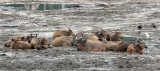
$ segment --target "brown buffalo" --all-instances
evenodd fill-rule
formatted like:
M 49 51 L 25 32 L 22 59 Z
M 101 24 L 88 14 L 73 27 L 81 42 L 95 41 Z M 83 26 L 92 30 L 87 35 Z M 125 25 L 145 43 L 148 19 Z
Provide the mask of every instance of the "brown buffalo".
M 89 35 L 83 35 L 83 33 L 79 31 L 78 32 L 76 36 L 75 35 L 76 40 L 78 40 L 82 38 L 84 39 L 96 41 L 99 41 L 99 39 L 96 34 L 92 32 L 92 33 L 87 34 Z
M 106 38 L 106 41 L 113 41 L 111 40 L 112 32 L 110 31 L 106 31 L 102 29 L 99 34 L 100 37 L 101 35 L 101 38 L 104 37 Z
M 42 43 L 42 47 L 47 48 L 48 48 L 49 42 L 48 38 L 44 38 L 44 37 L 41 39 Z
M 11 38 L 16 40 L 23 41 L 28 41 L 30 44 L 30 41 L 33 39 L 31 38 L 36 38 L 37 36 L 37 35 L 36 33 L 34 37 L 31 33 L 29 36 L 15 36 Z M 6 47 L 10 47 L 12 43 L 12 40 L 9 39 L 9 40 L 5 42 L 4 46 Z
M 135 53 L 142 54 L 144 53 L 143 49 L 144 47 L 143 43 L 139 42 L 139 43 L 130 44 L 127 49 L 127 52 L 133 54 Z
M 99 41 L 95 41 L 83 39 L 79 39 L 81 40 L 78 40 L 78 50 L 82 50 L 95 51 L 106 51 L 105 47 L 106 49 L 106 47 L 105 43 Z
M 88 40 L 97 41 L 101 41 L 106 43 L 107 42 L 105 38 L 102 37 L 99 33 L 100 32 L 92 32 L 86 35 L 83 35 L 83 33 L 78 31 L 77 35 L 76 36 L 76 40 L 78 40 L 82 38 Z
M 5 42 L 4 47 L 10 47 L 12 43 L 12 40 L 9 39 L 9 40 Z
M 58 30 L 54 32 L 52 37 L 53 37 L 54 40 L 56 37 L 65 36 L 73 36 L 75 34 L 71 31 L 73 30 L 68 29 L 70 30 L 62 30 L 64 31 Z
M 58 47 L 61 46 L 72 46 L 74 43 L 75 38 L 72 36 L 63 36 L 55 38 L 52 42 L 52 46 Z
M 23 36 L 15 36 L 13 37 L 12 38 L 12 39 L 22 41 L 27 41 L 27 37 Z M 5 42 L 4 47 L 10 47 L 12 43 L 12 40 L 9 39 L 9 40 Z
M 81 39 L 84 35 L 82 32 L 78 31 L 76 35 L 75 36 L 75 40 L 77 40 Z
M 147 48 L 146 44 L 144 43 L 146 42 L 140 41 L 130 41 L 128 42 L 124 42 L 110 43 L 106 44 L 107 46 L 106 50 L 115 51 L 122 52 L 126 52 L 129 46 L 129 45 L 137 43 L 141 44 L 141 48 Z
M 107 41 L 121 41 L 122 39 L 121 40 L 122 36 L 122 33 L 117 31 L 115 32 L 108 31 L 102 30 L 101 29 L 100 35 L 106 38 Z
M 20 41 L 27 41 L 27 37 L 25 36 L 16 36 L 11 38 L 16 39 Z
M 43 38 L 45 37 L 41 38 L 33 38 L 30 43 L 31 48 L 33 49 L 46 48 L 48 47 L 48 42 L 49 44 L 48 39 L 49 38 Z
M 133 44 L 129 42 L 121 42 L 117 44 L 116 42 L 112 47 L 112 50 L 115 51 L 122 52 L 126 52 L 127 49 L 130 44 Z
M 32 39 L 33 38 L 37 38 L 38 33 L 37 35 L 36 33 L 34 37 L 32 33 L 28 36 L 27 37 L 27 41 L 30 43 Z
M 99 41 L 101 41 L 106 42 L 107 40 L 106 39 L 108 32 L 104 31 L 106 30 L 102 30 L 100 31 L 89 33 L 97 37 Z
M 95 41 L 99 41 L 99 40 L 98 36 L 94 33 L 89 33 L 88 35 L 84 37 L 84 39 L 89 40 Z
M 11 48 L 14 49 L 30 49 L 31 48 L 28 42 L 24 41 L 19 41 L 18 39 L 16 40 L 17 39 L 12 39 L 12 41 Z
M 116 30 L 116 32 L 111 35 L 113 36 L 110 36 L 110 40 L 115 41 L 121 41 L 122 39 L 121 40 L 122 34 L 121 32 L 117 32 Z
M 109 34 L 111 33 L 104 30 L 102 28 L 99 35 L 103 37 L 109 38 Z
M 112 41 L 106 43 L 106 51 L 114 51 L 116 46 L 120 45 L 118 44 L 122 42 L 110 42 Z

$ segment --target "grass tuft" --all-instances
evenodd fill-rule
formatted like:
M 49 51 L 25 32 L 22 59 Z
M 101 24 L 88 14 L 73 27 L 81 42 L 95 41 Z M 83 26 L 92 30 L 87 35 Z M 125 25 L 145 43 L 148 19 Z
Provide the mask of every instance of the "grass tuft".
M 57 20 L 53 18 L 48 19 L 46 20 L 48 25 L 53 26 L 59 26 L 61 22 L 62 21 Z

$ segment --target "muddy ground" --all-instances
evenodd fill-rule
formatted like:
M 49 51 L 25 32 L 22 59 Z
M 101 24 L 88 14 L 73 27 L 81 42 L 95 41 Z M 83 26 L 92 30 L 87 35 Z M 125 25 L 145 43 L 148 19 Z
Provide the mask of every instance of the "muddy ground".
M 95 4 L 85 4 L 83 7 L 66 10 L 38 11 L 19 10 L 15 10 L 12 8 L 6 8 L 0 7 L 0 70 L 53 70 L 58 71 L 56 70 L 72 71 L 70 70 L 79 71 L 105 70 L 108 71 L 156 71 L 160 70 L 160 50 L 159 46 L 160 40 L 160 30 L 159 26 L 160 22 L 160 3 L 109 3 L 105 8 Z M 147 49 L 144 49 L 144 55 L 134 54 L 132 55 L 125 52 L 104 52 L 82 51 L 77 51 L 77 46 L 67 47 L 55 47 L 49 48 L 45 50 L 35 50 L 37 49 L 31 50 L 32 49 L 24 50 L 17 50 L 8 48 L 3 46 L 4 42 L 9 39 L 13 36 L 20 35 L 28 35 L 31 33 L 35 34 L 39 34 L 38 37 L 50 37 L 50 44 L 52 40 L 51 36 L 55 30 L 67 30 L 68 28 L 72 29 L 76 34 L 79 29 L 85 33 L 102 29 L 107 30 L 113 30 L 118 29 L 123 33 L 123 37 L 132 37 L 136 38 L 142 36 L 148 47 Z M 141 36 L 138 32 L 137 25 L 140 24 L 144 26 L 141 31 Z M 152 28 L 150 24 L 154 23 L 157 25 L 157 29 Z

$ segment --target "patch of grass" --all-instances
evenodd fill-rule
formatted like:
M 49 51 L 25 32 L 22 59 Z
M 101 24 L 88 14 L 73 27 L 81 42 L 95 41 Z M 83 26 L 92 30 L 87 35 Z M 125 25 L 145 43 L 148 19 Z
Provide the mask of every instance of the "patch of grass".
M 159 48 L 160 45 L 153 45 L 153 47 Z
M 53 26 L 59 26 L 61 22 L 62 21 L 57 20 L 53 18 L 49 19 L 46 20 L 48 25 Z
M 99 26 L 93 25 L 90 26 L 94 29 L 99 29 Z
M 160 51 L 155 51 L 157 52 L 144 52 L 144 54 L 149 55 L 147 54 L 152 55 L 160 55 Z
M 142 38 L 142 40 L 149 40 L 147 41 L 152 40 L 154 39 L 149 38 Z
M 11 33 L 5 34 L 7 33 L 2 33 L 1 37 L 2 36 L 7 37 L 13 36 L 17 36 L 22 34 L 15 34 Z
M 134 37 L 124 37 L 123 36 L 122 41 L 127 41 L 136 40 L 136 38 Z
M 159 33 L 160 33 L 160 30 L 158 30 L 154 32 Z
M 110 61 L 114 59 L 111 57 L 106 57 L 105 60 Z

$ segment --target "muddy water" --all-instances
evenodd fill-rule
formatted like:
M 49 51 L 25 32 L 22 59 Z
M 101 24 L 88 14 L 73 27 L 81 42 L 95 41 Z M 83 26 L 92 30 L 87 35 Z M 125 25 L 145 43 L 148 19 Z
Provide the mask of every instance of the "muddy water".
M 78 10 L 62 10 L 44 11 L 46 12 L 38 11 L 31 11 L 17 10 L 19 11 L 12 10 L 4 11 L 3 9 L 7 7 L 2 7 L 0 13 L 0 52 L 0 70 L 74 70 L 78 71 L 87 70 L 99 70 L 118 71 L 139 70 L 137 71 L 146 70 L 150 71 L 153 70 L 160 70 L 159 62 L 160 58 L 159 53 L 160 55 L 159 38 L 160 32 L 159 25 L 160 23 L 159 18 L 160 12 L 158 3 L 153 4 L 137 3 L 109 3 L 106 8 L 101 7 L 91 4 L 87 4 L 84 9 L 82 8 Z M 136 38 L 143 38 L 149 48 L 144 49 L 144 54 L 142 55 L 137 54 L 131 55 L 125 52 L 104 52 L 82 51 L 77 51 L 77 46 L 69 47 L 54 47 L 44 50 L 14 50 L 3 46 L 4 42 L 9 39 L 13 36 L 22 35 L 28 35 L 32 33 L 35 34 L 39 34 L 38 37 L 49 37 L 51 43 L 52 39 L 52 35 L 54 31 L 59 30 L 67 30 L 68 27 L 74 31 L 75 34 L 79 30 L 85 33 L 89 32 L 103 29 L 108 30 L 113 30 L 117 29 L 123 33 L 123 41 L 127 41 L 132 40 Z M 140 32 L 136 26 L 140 24 L 144 26 Z M 151 27 L 151 23 L 155 23 L 158 27 L 155 29 Z

